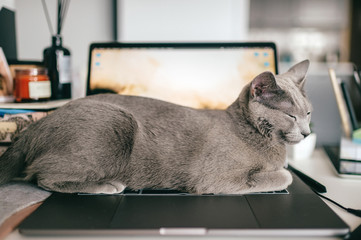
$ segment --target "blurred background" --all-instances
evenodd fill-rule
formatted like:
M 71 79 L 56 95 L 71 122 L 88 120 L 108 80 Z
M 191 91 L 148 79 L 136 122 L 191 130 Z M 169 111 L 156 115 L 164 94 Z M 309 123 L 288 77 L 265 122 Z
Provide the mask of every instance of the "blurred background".
M 279 52 L 279 60 L 284 63 L 295 62 L 308 58 L 313 62 L 321 63 L 340 62 L 354 62 L 360 65 L 361 61 L 358 53 L 361 53 L 357 38 L 360 34 L 361 23 L 360 18 L 360 1 L 351 0 L 219 0 L 81 0 L 70 1 L 67 17 L 64 22 L 63 33 L 63 44 L 72 52 L 72 65 L 75 72 L 80 78 L 84 78 L 84 72 L 87 66 L 88 47 L 91 42 L 108 41 L 270 41 L 276 42 Z M 42 60 L 42 50 L 51 44 L 51 35 L 48 28 L 41 0 L 0 0 L 0 7 L 13 10 L 15 14 L 16 53 L 5 54 L 10 58 L 33 60 Z M 46 0 L 53 26 L 55 27 L 57 0 Z M 8 33 L 1 32 L 2 38 Z M 1 25 L 8 24 L 2 21 Z
M 72 92 L 73 98 L 85 96 L 86 77 L 89 45 L 93 42 L 126 41 L 135 42 L 186 42 L 243 41 L 273 41 L 277 44 L 280 63 L 280 72 L 286 71 L 291 64 L 307 58 L 311 60 L 311 67 L 307 86 L 309 95 L 314 104 L 314 131 L 320 132 L 319 142 L 333 142 L 339 139 L 340 131 L 329 131 L 335 128 L 339 129 L 340 122 L 327 70 L 329 66 L 334 67 L 340 78 L 351 78 L 353 73 L 353 63 L 361 67 L 361 1 L 353 0 L 101 0 L 75 0 L 70 2 L 62 33 L 63 45 L 70 50 L 72 65 Z M 0 0 L 0 46 L 4 48 L 5 55 L 10 59 L 42 61 L 43 50 L 51 44 L 51 36 L 41 0 Z M 53 27 L 55 27 L 57 0 L 45 0 L 48 8 Z M 6 21 L 2 20 L 3 15 L 9 16 L 8 9 L 12 12 Z

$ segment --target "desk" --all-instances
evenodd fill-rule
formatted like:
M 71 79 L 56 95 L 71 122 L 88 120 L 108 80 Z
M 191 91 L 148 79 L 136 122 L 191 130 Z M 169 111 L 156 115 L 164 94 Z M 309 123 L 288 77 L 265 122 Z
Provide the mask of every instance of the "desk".
M 317 149 L 313 154 L 310 159 L 297 161 L 292 161 L 294 167 L 300 170 L 321 183 L 327 187 L 327 193 L 324 195 L 339 203 L 344 206 L 348 208 L 361 209 L 361 179 L 355 179 L 341 178 L 337 176 L 332 164 L 329 160 L 327 155 L 323 149 Z M 352 231 L 361 224 L 361 218 L 348 213 L 331 203 L 325 200 L 325 201 L 350 227 Z
M 335 173 L 332 165 L 329 161 L 327 156 L 323 149 L 316 149 L 311 158 L 306 160 L 294 161 L 292 165 L 326 186 L 328 191 L 325 195 L 330 198 L 349 208 L 361 209 L 361 179 L 346 179 L 338 177 Z M 361 218 L 353 216 L 334 205 L 326 201 L 326 202 L 350 227 L 352 231 L 361 224 Z M 191 237 L 187 238 L 179 237 L 162 237 L 163 240 L 172 239 L 180 240 L 185 239 L 210 239 L 214 240 L 221 239 L 241 239 L 234 237 L 227 238 L 225 237 L 197 237 Z M 37 239 L 39 238 L 24 237 L 16 230 L 6 237 L 6 240 L 30 240 Z M 51 238 L 43 238 L 40 239 L 47 240 L 53 239 L 60 240 L 73 240 L 77 239 L 78 240 L 89 239 L 89 237 L 79 237 L 65 238 L 61 237 Z M 143 239 L 150 240 L 161 238 L 159 237 L 131 237 L 131 240 Z M 129 239 L 130 237 L 104 237 L 103 239 Z M 336 238 L 319 238 L 323 240 L 328 239 L 338 239 Z M 262 239 L 260 238 L 249 238 L 253 240 Z M 280 239 L 278 238 L 267 238 L 270 239 Z M 303 238 L 294 238 L 298 240 Z M 98 237 L 93 239 L 99 239 Z M 309 240 L 311 238 L 305 238 Z

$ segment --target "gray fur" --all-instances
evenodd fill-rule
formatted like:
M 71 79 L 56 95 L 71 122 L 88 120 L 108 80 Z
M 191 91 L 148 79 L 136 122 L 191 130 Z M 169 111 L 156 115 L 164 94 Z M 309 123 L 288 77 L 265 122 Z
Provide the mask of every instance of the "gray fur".
M 303 91 L 304 80 L 309 64 L 307 60 L 291 68 L 289 72 L 275 76 L 271 72 L 262 73 L 243 89 L 237 100 L 225 110 L 198 110 L 148 98 L 110 94 L 96 95 L 73 101 L 31 125 L 18 137 L 0 159 L 0 185 L 23 173 L 26 180 L 34 180 L 40 186 L 47 190 L 63 192 L 112 193 L 121 192 L 126 186 L 133 189 L 148 188 L 167 188 L 184 190 L 194 193 L 243 193 L 284 189 L 293 181 L 289 172 L 283 168 L 285 161 L 285 144 L 298 142 L 310 133 L 309 127 L 311 106 Z

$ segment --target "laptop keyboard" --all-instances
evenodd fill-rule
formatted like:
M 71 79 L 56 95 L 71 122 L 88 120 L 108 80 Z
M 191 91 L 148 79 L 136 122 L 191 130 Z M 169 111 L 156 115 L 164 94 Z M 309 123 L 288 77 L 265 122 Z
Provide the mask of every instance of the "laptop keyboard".
M 176 190 L 168 189 L 146 189 L 134 190 L 128 189 L 126 188 L 123 192 L 116 194 L 111 194 L 114 195 L 122 195 L 133 196 L 137 195 L 156 196 L 166 195 L 168 196 L 172 195 L 181 196 L 226 196 L 249 195 L 268 194 L 289 194 L 288 190 L 286 189 L 278 191 L 260 192 L 251 193 L 245 194 L 195 194 Z M 109 195 L 107 194 L 94 194 L 82 193 L 78 193 L 78 195 Z
M 286 189 L 278 191 L 260 192 L 250 193 L 246 195 L 264 194 L 289 194 L 288 190 Z
M 217 195 L 243 195 L 245 194 L 194 194 L 186 192 L 178 191 L 179 190 L 165 189 L 144 189 L 133 191 L 135 190 L 126 189 L 120 194 L 125 195 L 203 195 L 207 196 L 208 195 L 212 196 Z M 245 195 L 261 194 L 288 194 L 288 191 L 286 189 L 279 191 L 261 192 L 251 193 Z

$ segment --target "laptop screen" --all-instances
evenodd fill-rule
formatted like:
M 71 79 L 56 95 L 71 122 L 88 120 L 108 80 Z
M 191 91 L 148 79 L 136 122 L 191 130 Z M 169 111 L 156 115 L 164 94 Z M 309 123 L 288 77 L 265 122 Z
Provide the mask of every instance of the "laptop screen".
M 91 44 L 90 51 L 87 95 L 102 92 L 112 92 L 129 95 L 136 95 L 154 98 L 186 106 L 198 108 L 223 109 L 233 103 L 240 93 L 242 88 L 261 72 L 270 71 L 277 74 L 277 59 L 276 48 L 273 43 L 184 43 L 180 44 L 172 43 L 165 44 L 157 43 L 103 43 Z

